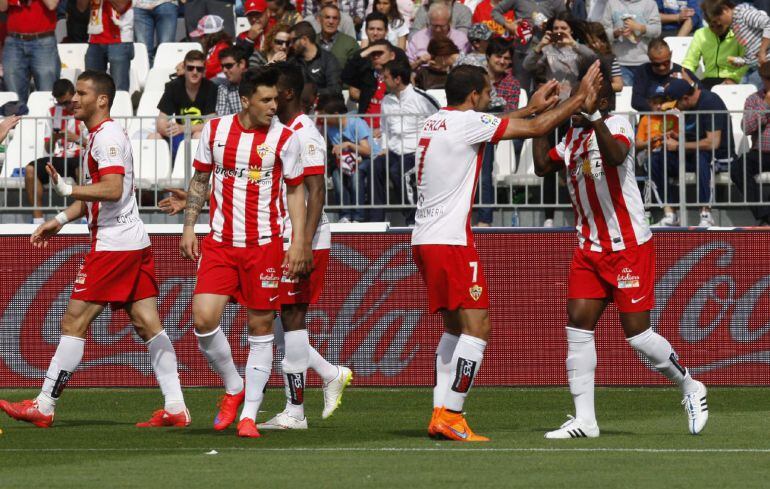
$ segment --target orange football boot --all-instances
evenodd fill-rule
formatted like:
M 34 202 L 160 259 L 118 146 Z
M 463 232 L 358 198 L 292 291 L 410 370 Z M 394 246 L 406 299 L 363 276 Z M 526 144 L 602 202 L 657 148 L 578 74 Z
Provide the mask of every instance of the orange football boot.
M 428 428 L 428 433 L 429 437 L 434 438 L 439 437 L 438 433 L 436 429 L 436 422 L 443 408 L 438 407 L 434 407 L 432 413 L 431 419 Z
M 13 403 L 4 400 L 0 400 L 0 408 L 11 417 L 16 420 L 28 422 L 38 427 L 47 428 L 52 425 L 54 418 L 54 414 L 46 415 L 39 411 L 36 400 L 24 400 L 19 402 Z
M 232 424 L 236 417 L 238 408 L 244 402 L 245 394 L 245 387 L 240 393 L 232 395 L 227 393 L 223 395 L 218 403 L 219 411 L 216 416 L 214 422 L 214 430 L 224 430 Z
M 256 425 L 255 420 L 248 418 L 244 418 L 238 423 L 237 428 L 237 435 L 240 437 L 257 438 L 261 437 Z
M 434 427 L 437 434 L 447 439 L 456 441 L 469 442 L 484 442 L 489 441 L 489 438 L 475 434 L 470 428 L 462 413 L 454 413 L 443 408 L 439 413 L 435 422 Z
M 174 414 L 169 413 L 163 409 L 155 410 L 152 416 L 148 421 L 136 423 L 136 427 L 144 428 L 151 427 L 184 427 L 189 426 L 191 422 L 191 418 L 188 410 L 186 409 L 180 413 Z

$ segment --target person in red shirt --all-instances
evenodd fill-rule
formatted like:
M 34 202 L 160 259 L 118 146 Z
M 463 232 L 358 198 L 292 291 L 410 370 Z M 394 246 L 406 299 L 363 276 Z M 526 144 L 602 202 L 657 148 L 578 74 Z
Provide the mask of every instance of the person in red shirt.
M 492 17 L 492 11 L 500 2 L 500 0 L 484 0 L 475 8 L 472 19 L 473 24 L 479 23 L 483 23 L 487 25 L 494 35 L 501 36 L 508 38 L 510 35 L 504 26 L 495 21 Z M 515 19 L 514 10 L 510 10 L 504 14 L 504 18 L 512 23 Z
M 237 36 L 236 45 L 248 50 L 249 55 L 255 50 L 260 51 L 263 47 L 266 28 L 268 22 L 269 16 L 266 12 L 267 10 L 267 4 L 266 0 L 247 0 L 244 6 L 245 14 L 250 25 L 249 30 L 243 32 Z
M 208 80 L 218 77 L 224 81 L 224 76 L 219 58 L 219 52 L 233 45 L 231 36 L 224 29 L 224 22 L 221 17 L 214 15 L 207 15 L 200 19 L 196 30 L 189 33 L 192 38 L 199 38 L 206 54 L 206 68 L 205 75 Z
M 57 0 L 0 0 L 0 12 L 7 12 L 7 34 L 3 51 L 4 79 L 7 89 L 17 93 L 20 101 L 26 102 L 29 92 L 29 78 L 33 76 L 37 90 L 51 91 L 54 83 L 60 76 L 61 64 L 58 54 L 55 33 Z
M 133 39 L 133 10 L 131 6 L 131 0 L 77 0 L 78 9 L 84 10 L 90 4 L 91 11 L 90 20 L 88 25 L 89 45 L 85 57 L 85 69 L 106 72 L 109 63 L 109 73 L 115 82 L 117 90 L 128 91 L 130 82 L 130 63 L 134 56 Z

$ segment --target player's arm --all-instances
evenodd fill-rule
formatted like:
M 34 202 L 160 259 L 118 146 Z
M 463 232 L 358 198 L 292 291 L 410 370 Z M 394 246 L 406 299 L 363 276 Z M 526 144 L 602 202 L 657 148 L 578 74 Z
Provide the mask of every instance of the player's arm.
M 77 200 L 86 201 L 98 201 L 117 202 L 122 197 L 123 187 L 124 168 L 118 165 L 110 166 L 100 169 L 102 176 L 99 182 L 88 185 L 71 185 L 65 182 L 65 179 L 60 177 L 56 169 L 49 163 L 47 163 L 46 170 L 50 176 L 55 190 L 58 194 L 65 197 L 70 196 Z
M 557 105 L 559 101 L 559 83 L 552 79 L 540 86 L 533 94 L 526 107 L 510 112 L 503 114 L 500 118 L 517 119 L 524 119 L 551 109 Z
M 180 243 L 180 250 L 183 257 L 189 259 L 197 259 L 199 255 L 198 242 L 194 231 L 194 227 L 197 222 L 200 213 L 209 195 L 209 186 L 211 171 L 203 171 L 196 169 L 194 174 L 190 182 L 186 198 L 186 203 L 184 215 L 184 221 L 182 237 Z
M 304 180 L 304 184 L 307 191 L 307 210 L 305 231 L 306 243 L 311 243 L 315 235 L 322 214 L 325 201 L 325 178 L 323 174 L 305 175 Z M 293 226 L 294 221 L 291 221 Z
M 706 131 L 706 136 L 702 139 L 695 141 L 685 142 L 684 146 L 686 150 L 695 151 L 695 150 L 710 151 L 714 151 L 718 149 L 721 142 L 721 130 L 718 129 L 713 131 Z
M 312 261 L 312 252 L 309 247 L 313 239 L 308 240 L 306 216 L 305 197 L 304 187 L 300 184 L 296 184 L 292 185 L 287 181 L 287 207 L 292 226 L 292 242 L 284 258 L 283 267 L 287 270 L 289 277 L 295 277 L 306 274 L 310 268 Z
M 563 165 L 563 160 L 559 159 L 560 160 L 555 159 L 550 147 L 550 143 L 547 137 L 544 136 L 533 139 L 533 158 L 535 174 L 540 177 L 559 171 Z
M 42 224 L 34 231 L 30 237 L 30 242 L 34 247 L 43 248 L 47 247 L 49 239 L 60 231 L 65 224 L 83 217 L 86 213 L 86 206 L 84 202 L 80 201 L 75 202 L 51 219 Z

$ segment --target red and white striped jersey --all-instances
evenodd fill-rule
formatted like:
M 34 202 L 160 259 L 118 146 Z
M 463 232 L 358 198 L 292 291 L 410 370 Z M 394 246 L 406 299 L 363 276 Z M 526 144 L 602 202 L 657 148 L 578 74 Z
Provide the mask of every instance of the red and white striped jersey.
M 415 226 L 412 235 L 412 245 L 439 244 L 467 246 L 473 245 L 470 221 L 470 214 L 481 168 L 484 149 L 487 142 L 496 143 L 503 135 L 509 119 L 500 119 L 494 116 L 469 110 L 461 111 L 445 108 L 427 118 L 418 134 L 418 142 L 416 155 L 418 203 L 415 218 Z
M 303 176 L 318 175 L 325 176 L 326 166 L 326 142 L 313 121 L 306 114 L 300 114 L 287 124 L 295 134 L 299 141 L 301 149 L 300 160 L 303 170 Z M 312 243 L 312 250 L 331 249 L 331 236 L 329 220 L 323 210 Z M 287 250 L 292 236 L 292 228 L 285 201 L 283 211 L 284 225 L 284 246 Z
M 243 128 L 236 114 L 209 120 L 201 131 L 200 142 L 193 165 L 196 170 L 213 173 L 213 178 L 210 207 L 210 222 L 212 237 L 217 241 L 236 247 L 264 244 L 277 237 L 283 237 L 283 181 L 292 186 L 302 184 L 303 171 L 299 156 L 300 147 L 296 135 L 274 117 L 269 127 L 248 130 Z
M 139 215 L 135 196 L 132 149 L 129 141 L 122 127 L 112 119 L 107 119 L 90 130 L 86 149 L 87 159 L 85 179 L 86 184 L 99 183 L 106 174 L 123 174 L 123 189 L 120 199 L 115 202 L 86 202 L 89 226 L 92 238 L 92 251 L 125 251 L 143 249 L 151 244 Z
M 651 238 L 651 232 L 645 217 L 645 211 L 635 175 L 634 131 L 627 118 L 613 115 L 603 120 L 615 138 L 630 148 L 623 164 L 617 167 L 604 164 L 593 129 L 573 127 L 569 129 L 560 143 L 548 153 L 552 160 L 561 162 L 566 165 L 566 179 L 576 218 L 576 226 L 580 247 L 594 251 L 618 251 L 639 246 Z

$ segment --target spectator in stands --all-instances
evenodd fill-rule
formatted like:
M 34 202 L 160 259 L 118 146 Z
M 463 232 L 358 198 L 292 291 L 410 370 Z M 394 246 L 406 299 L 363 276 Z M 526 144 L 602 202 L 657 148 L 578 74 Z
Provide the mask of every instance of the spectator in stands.
M 469 49 L 469 44 L 468 39 L 465 33 L 455 29 L 450 26 L 450 16 L 451 12 L 447 6 L 441 2 L 434 2 L 430 7 L 428 15 L 430 23 L 429 26 L 413 34 L 408 44 L 406 52 L 413 70 L 421 66 L 428 63 L 431 58 L 427 51 L 428 44 L 432 38 L 448 38 L 454 42 L 460 53 L 466 53 Z
M 336 6 L 332 5 L 327 5 L 320 10 L 319 15 L 321 23 L 321 32 L 318 36 L 318 46 L 322 49 L 330 53 L 337 59 L 339 66 L 343 66 L 352 54 L 360 48 L 355 38 L 339 32 L 340 12 Z
M 503 24 L 498 23 L 492 16 L 493 10 L 504 0 L 484 0 L 478 4 L 473 12 L 472 19 L 473 25 L 479 24 L 483 24 L 487 26 L 492 34 L 508 38 L 512 37 Z M 508 22 L 513 23 L 515 20 L 515 12 L 511 9 L 503 14 L 503 18 Z M 470 31 L 469 36 L 470 39 Z
M 349 95 L 351 99 L 358 101 L 358 113 L 374 116 L 365 118 L 366 122 L 375 130 L 375 137 L 379 137 L 381 105 L 386 92 L 386 88 L 383 75 L 383 66 L 391 61 L 396 60 L 409 63 L 406 54 L 402 50 L 391 45 L 388 41 L 381 39 L 372 42 L 368 47 L 353 54 L 344 67 L 342 74 L 342 81 L 349 86 Z
M 316 42 L 316 32 L 308 22 L 303 21 L 293 26 L 290 35 L 290 48 L 291 58 L 302 67 L 306 82 L 311 80 L 316 85 L 319 95 L 339 95 L 342 89 L 340 79 L 341 69 L 336 59 L 331 53 L 319 48 Z
M 730 58 L 744 58 L 746 49 L 739 42 L 732 30 L 727 26 L 716 23 L 697 30 L 694 35 L 682 64 L 683 67 L 693 72 L 697 70 L 702 61 L 704 69 L 701 79 L 703 86 L 710 90 L 714 85 L 739 83 L 748 69 L 748 66 L 737 67 L 729 62 Z
M 688 36 L 701 26 L 700 8 L 697 0 L 680 0 L 676 1 L 668 0 L 656 0 L 661 21 L 663 37 L 674 36 Z
M 265 34 L 269 18 L 267 11 L 267 4 L 266 0 L 247 0 L 244 6 L 245 14 L 250 26 L 248 30 L 239 34 L 236 40 L 236 45 L 246 50 L 250 56 L 252 52 L 258 51 L 264 48 L 264 44 Z
M 189 33 L 192 38 L 199 38 L 206 56 L 206 70 L 205 74 L 206 78 L 220 84 L 225 79 L 219 59 L 219 52 L 233 45 L 232 39 L 228 33 L 223 29 L 223 19 L 215 15 L 207 15 L 200 19 L 197 29 Z
M 58 173 L 63 176 L 79 180 L 80 155 L 82 139 L 87 131 L 83 123 L 75 120 L 72 111 L 75 88 L 71 81 L 66 79 L 60 79 L 53 84 L 52 94 L 56 103 L 49 109 L 49 132 L 45 139 L 46 149 L 48 155 L 28 164 L 25 169 L 25 188 L 29 202 L 39 209 L 33 209 L 33 224 L 40 224 L 44 223 L 43 212 L 39 208 L 43 206 L 43 186 L 48 184 L 50 178 L 46 170 L 46 164 L 51 163 Z
M 130 63 L 134 56 L 133 35 L 133 11 L 130 0 L 104 0 L 90 2 L 91 8 L 91 13 L 88 31 L 90 35 L 89 42 L 85 57 L 85 69 L 106 72 L 109 64 L 109 73 L 115 83 L 117 90 L 128 91 L 130 86 Z M 90 0 L 77 0 L 80 6 L 88 4 Z
M 511 43 L 501 38 L 494 38 L 489 41 L 486 52 L 487 64 L 487 70 L 490 78 L 491 84 L 495 91 L 501 102 L 493 103 L 489 106 L 494 110 L 509 112 L 514 111 L 518 109 L 521 86 L 519 82 L 513 73 L 512 64 Z
M 414 85 L 418 88 L 425 90 L 436 89 L 443 89 L 445 85 L 448 74 L 459 54 L 457 47 L 452 41 L 446 38 L 437 38 L 430 41 L 428 47 L 428 54 L 432 57 L 429 63 L 418 68 L 415 75 L 414 81 Z
M 486 52 L 489 42 L 492 37 L 492 32 L 487 25 L 482 23 L 472 25 L 468 32 L 469 43 L 471 47 L 471 51 L 467 53 L 461 53 L 455 62 L 455 66 L 463 64 L 470 64 L 486 68 Z
M 356 208 L 341 211 L 339 222 L 364 222 L 366 217 L 363 206 L 369 204 L 369 179 L 372 156 L 377 154 L 379 150 L 368 124 L 359 118 L 348 114 L 344 100 L 338 97 L 330 97 L 319 112 L 325 115 L 325 136 L 330 146 L 335 163 L 332 167 L 332 178 L 337 198 L 334 203 Z
M 157 44 L 176 41 L 176 34 L 178 11 L 177 0 L 136 0 L 133 5 L 134 9 L 134 28 L 136 41 L 146 45 L 149 59 L 149 66 L 153 65 Z
M 236 46 L 232 46 L 219 52 L 220 61 L 226 81 L 218 85 L 217 90 L 216 114 L 219 116 L 234 114 L 242 110 L 242 106 L 238 89 L 243 73 L 249 68 L 247 53 L 243 48 Z
M 677 101 L 677 108 L 685 113 L 686 142 L 677 141 L 670 132 L 665 139 L 666 154 L 651 155 L 651 166 L 652 178 L 659 193 L 667 197 L 665 204 L 678 202 L 678 192 L 670 190 L 667 179 L 678 176 L 679 165 L 678 150 L 680 142 L 685 148 L 685 167 L 687 171 L 696 171 L 698 184 L 698 201 L 702 206 L 699 226 L 704 227 L 713 226 L 714 222 L 710 211 L 711 197 L 711 165 L 718 167 L 732 157 L 728 152 L 728 142 L 731 137 L 731 125 L 725 104 L 717 95 L 689 80 L 672 78 L 664 92 L 666 98 Z M 679 221 L 672 209 L 659 224 L 668 226 Z M 688 113 L 698 110 L 698 114 Z
M 632 107 L 638 111 L 646 112 L 652 110 L 648 101 L 653 94 L 661 95 L 663 90 L 672 78 L 682 78 L 682 71 L 686 71 L 690 80 L 700 83 L 692 71 L 672 62 L 672 55 L 669 45 L 661 38 L 656 38 L 649 43 L 648 51 L 650 62 L 643 64 L 637 72 L 632 91 Z
M 78 5 L 78 1 L 68 1 L 66 4 L 66 26 L 67 34 L 63 43 L 80 43 L 84 44 L 88 42 L 88 26 L 90 19 L 90 3 L 83 6 Z
M 387 144 L 386 151 L 375 158 L 372 169 L 373 187 L 373 204 L 381 206 L 370 211 L 369 219 L 376 222 L 383 221 L 385 216 L 383 205 L 405 205 L 416 204 L 414 169 L 414 162 L 418 133 L 426 118 L 439 110 L 440 106 L 435 99 L 423 91 L 413 87 L 410 82 L 412 73 L 409 64 L 394 59 L 383 66 L 383 77 L 388 93 L 383 99 L 381 128 Z M 406 224 L 414 223 L 414 210 L 405 212 Z M 425 114 L 421 116 L 407 115 L 403 114 Z M 390 184 L 392 189 L 388 192 Z
M 375 11 L 367 15 L 363 28 L 365 38 L 360 41 L 360 47 L 365 48 L 371 43 L 388 38 L 389 39 L 390 32 L 388 28 L 388 22 L 387 17 L 380 13 Z
M 255 68 L 260 67 L 273 62 L 283 61 L 287 59 L 290 45 L 290 38 L 291 26 L 284 24 L 278 24 L 268 31 L 265 40 L 265 48 L 261 51 L 255 50 L 249 60 L 249 66 Z
M 7 12 L 7 34 L 3 51 L 4 80 L 8 90 L 16 93 L 20 101 L 26 102 L 29 92 L 29 79 L 34 78 L 36 90 L 51 90 L 54 83 L 60 76 L 61 67 L 55 34 L 57 0 L 42 0 L 16 1 L 0 0 L 0 12 Z
M 191 37 L 196 37 L 192 32 L 200 28 L 199 21 L 206 16 L 214 15 L 222 19 L 222 27 L 232 40 L 235 36 L 235 15 L 232 0 L 187 0 L 184 3 L 184 17 L 186 30 Z
M 301 16 L 290 2 L 290 0 L 267 0 L 267 5 L 269 12 L 269 17 L 267 25 L 267 29 L 268 31 L 276 25 L 282 24 L 283 25 L 293 26 L 302 20 Z
M 660 36 L 661 32 L 661 23 L 657 5 L 654 0 L 608 0 L 602 21 L 608 37 L 612 42 L 612 49 L 615 54 L 620 65 L 625 86 L 633 86 L 635 76 L 640 66 L 649 61 L 647 54 L 647 47 L 650 40 Z
M 372 13 L 377 13 L 385 16 L 386 29 L 387 35 L 386 39 L 393 45 L 401 49 L 405 49 L 410 29 L 410 22 L 403 17 L 398 8 L 398 3 L 394 0 L 373 0 L 374 8 Z M 364 33 L 369 25 L 369 16 L 367 16 L 364 26 Z M 361 46 L 365 47 L 364 42 Z
M 740 58 L 729 58 L 727 62 L 736 67 L 747 66 L 748 70 L 744 76 L 743 83 L 753 83 L 758 88 L 763 88 L 763 82 L 757 72 L 757 65 L 767 62 L 767 51 L 770 46 L 770 17 L 766 12 L 759 10 L 747 3 L 736 4 L 731 0 L 703 0 L 704 16 L 711 27 L 717 32 L 725 32 L 729 29 L 733 32 L 738 42 L 745 50 L 744 56 Z
M 418 9 L 415 15 L 414 20 L 410 28 L 410 35 L 414 36 L 418 32 L 426 28 L 430 25 L 430 17 L 429 12 L 432 5 L 440 3 L 446 6 L 450 14 L 450 24 L 452 29 L 466 33 L 472 23 L 472 13 L 469 8 L 461 2 L 453 0 L 429 0 L 422 3 L 422 8 Z
M 752 147 L 750 151 L 735 158 L 730 167 L 731 180 L 747 202 L 763 202 L 762 187 L 755 179 L 760 172 L 770 172 L 770 61 L 760 65 L 759 73 L 764 84 L 763 88 L 748 97 L 745 102 L 743 119 L 742 124 L 746 135 L 751 137 Z M 770 226 L 770 205 L 762 206 L 749 206 L 759 226 Z
M 585 44 L 592 48 L 601 61 L 604 73 L 610 73 L 611 79 L 611 85 L 614 92 L 621 92 L 623 87 L 622 71 L 612 50 L 612 47 L 602 24 L 597 22 L 586 22 L 583 26 L 585 38 Z
M 3 119 L 0 123 L 0 143 L 3 143 L 7 137 L 9 132 L 16 126 L 21 119 L 21 116 L 8 116 Z
M 331 1 L 327 0 L 305 0 L 303 7 L 303 16 L 305 21 L 309 21 L 309 19 L 313 17 L 325 6 L 331 3 L 338 7 L 342 14 L 342 18 L 346 17 L 350 18 L 353 23 L 353 33 L 348 33 L 346 29 L 347 25 L 343 22 L 340 30 L 354 37 L 356 28 L 362 25 L 365 14 L 365 0 L 343 0 L 338 3 L 338 0 Z
M 329 6 L 337 7 L 340 12 L 340 20 L 338 30 L 343 33 L 353 38 L 356 38 L 356 28 L 352 17 L 340 9 L 338 0 L 321 0 L 319 8 L 316 13 L 306 16 L 303 20 L 310 23 L 316 32 L 320 34 L 322 31 L 320 17 L 320 9 Z
M 565 11 L 550 18 L 546 24 L 544 35 L 524 59 L 523 66 L 538 82 L 554 79 L 561 83 L 560 97 L 564 100 L 570 97 L 573 85 L 577 86 L 580 76 L 597 57 L 592 49 L 576 41 L 573 27 L 579 24 Z
M 192 138 L 198 138 L 203 127 L 206 117 L 216 113 L 217 93 L 217 86 L 204 77 L 206 58 L 202 51 L 194 50 L 187 53 L 184 58 L 184 76 L 175 79 L 166 84 L 164 92 L 158 105 L 159 113 L 156 122 L 157 129 L 160 136 L 171 141 L 172 153 L 174 159 L 179 143 L 184 139 L 185 119 L 178 119 L 177 116 L 188 116 L 191 127 Z

